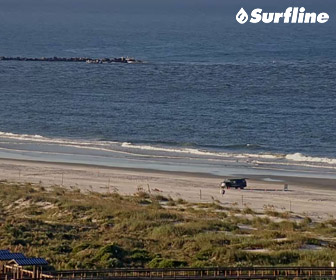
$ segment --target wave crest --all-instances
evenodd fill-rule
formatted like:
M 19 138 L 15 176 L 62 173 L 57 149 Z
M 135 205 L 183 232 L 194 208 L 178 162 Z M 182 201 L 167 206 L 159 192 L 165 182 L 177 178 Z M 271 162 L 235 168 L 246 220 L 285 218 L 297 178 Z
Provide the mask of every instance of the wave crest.
M 0 138 L 6 139 L 17 140 L 16 144 L 24 146 L 27 143 L 42 143 L 45 145 L 57 145 L 61 147 L 70 147 L 89 150 L 98 150 L 106 152 L 112 152 L 125 153 L 136 156 L 143 155 L 155 157 L 155 156 L 166 157 L 174 156 L 189 158 L 199 158 L 207 160 L 213 160 L 224 161 L 226 160 L 243 161 L 251 163 L 274 164 L 298 165 L 315 167 L 336 167 L 336 158 L 317 157 L 306 155 L 299 153 L 288 154 L 272 153 L 252 153 L 236 152 L 230 149 L 226 151 L 225 148 L 220 149 L 206 149 L 186 147 L 182 145 L 180 146 L 164 146 L 144 144 L 135 144 L 128 142 L 122 142 L 95 140 L 86 140 L 59 138 L 50 138 L 39 135 L 18 134 L 0 131 Z M 254 144 L 246 144 L 247 147 Z
M 332 164 L 332 165 L 336 164 L 336 159 L 324 157 L 317 157 L 307 156 L 300 153 L 295 153 L 293 154 L 289 154 L 284 157 L 288 160 L 300 162 L 306 162 L 319 163 Z

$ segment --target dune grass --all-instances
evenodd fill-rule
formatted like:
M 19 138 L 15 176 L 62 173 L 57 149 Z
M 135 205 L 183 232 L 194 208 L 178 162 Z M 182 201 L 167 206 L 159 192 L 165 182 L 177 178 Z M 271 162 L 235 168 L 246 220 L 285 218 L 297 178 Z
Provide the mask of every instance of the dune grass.
M 322 223 L 313 222 L 309 217 L 292 217 L 290 213 L 277 213 L 268 209 L 263 213 L 256 213 L 247 208 L 242 211 L 232 208 L 225 208 L 217 202 L 197 204 L 158 195 L 152 195 L 142 192 L 132 196 L 122 196 L 116 193 L 109 194 L 93 193 L 81 193 L 79 189 L 66 189 L 56 186 L 46 189 L 40 185 L 12 183 L 2 181 L 0 185 L 0 248 L 24 253 L 28 256 L 45 257 L 56 269 L 134 267 L 229 266 L 295 265 L 329 266 L 331 260 L 336 260 L 336 221 L 331 219 Z

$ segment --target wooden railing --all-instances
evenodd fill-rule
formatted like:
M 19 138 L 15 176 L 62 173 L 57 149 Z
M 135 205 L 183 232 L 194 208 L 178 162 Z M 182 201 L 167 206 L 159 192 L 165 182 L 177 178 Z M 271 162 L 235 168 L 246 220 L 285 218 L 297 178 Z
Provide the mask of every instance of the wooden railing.
M 336 279 L 336 269 L 327 267 L 245 267 L 239 268 L 191 268 L 169 269 L 122 269 L 100 270 L 82 270 L 60 271 L 49 273 L 44 273 L 41 277 L 51 278 L 56 280 L 77 279 L 94 279 L 98 280 L 103 279 L 135 279 L 144 280 L 148 279 L 157 280 L 161 279 L 170 280 L 178 279 L 181 280 L 188 280 L 209 279 L 207 280 L 226 279 L 278 279 L 282 278 L 289 279 L 300 278 L 311 279 L 315 278 L 332 279 Z
M 11 274 L 7 267 L 7 273 L 10 277 L 5 278 L 1 277 L 0 279 L 12 279 L 21 280 L 25 279 L 48 280 L 102 280 L 106 279 L 115 280 L 122 280 L 126 279 L 135 280 L 199 280 L 203 279 L 208 280 L 243 279 L 336 279 L 336 269 L 329 267 L 248 267 L 232 268 L 228 267 L 226 268 L 190 268 L 168 269 L 117 269 L 95 270 L 78 270 L 58 271 L 38 273 L 26 270 L 17 271 L 18 268 Z

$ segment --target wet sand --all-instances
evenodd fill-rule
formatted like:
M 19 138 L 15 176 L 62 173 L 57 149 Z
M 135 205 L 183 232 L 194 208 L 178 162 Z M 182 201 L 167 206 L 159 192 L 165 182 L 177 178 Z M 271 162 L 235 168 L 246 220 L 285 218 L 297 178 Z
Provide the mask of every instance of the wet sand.
M 248 187 L 244 190 L 237 190 L 233 189 L 227 190 L 224 196 L 221 195 L 219 186 L 224 177 L 199 173 L 169 172 L 141 169 L 113 168 L 100 166 L 73 164 L 0 159 L 0 180 L 40 183 L 45 186 L 60 185 L 71 188 L 79 188 L 84 191 L 113 192 L 131 195 L 141 190 L 148 191 L 152 193 L 179 198 L 194 202 L 210 202 L 217 199 L 225 206 L 236 206 L 242 208 L 248 207 L 260 212 L 266 207 L 274 207 L 276 211 L 291 211 L 302 216 L 307 215 L 315 219 L 328 219 L 336 215 L 336 180 L 324 179 L 316 179 L 299 177 L 249 176 L 248 181 Z M 284 191 L 284 184 L 288 184 L 288 191 Z

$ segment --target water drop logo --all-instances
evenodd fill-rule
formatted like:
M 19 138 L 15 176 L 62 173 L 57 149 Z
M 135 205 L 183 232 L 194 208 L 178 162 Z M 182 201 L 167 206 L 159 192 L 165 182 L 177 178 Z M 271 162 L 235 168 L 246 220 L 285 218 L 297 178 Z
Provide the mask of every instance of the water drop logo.
M 239 12 L 237 13 L 236 18 L 237 22 L 241 24 L 245 24 L 248 20 L 248 15 L 244 9 L 245 8 L 241 8 Z

